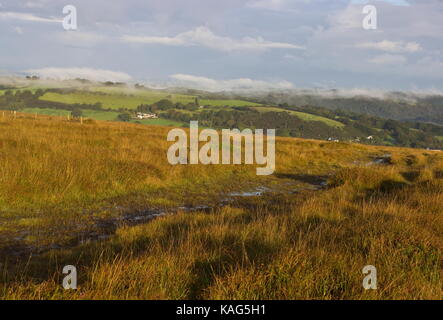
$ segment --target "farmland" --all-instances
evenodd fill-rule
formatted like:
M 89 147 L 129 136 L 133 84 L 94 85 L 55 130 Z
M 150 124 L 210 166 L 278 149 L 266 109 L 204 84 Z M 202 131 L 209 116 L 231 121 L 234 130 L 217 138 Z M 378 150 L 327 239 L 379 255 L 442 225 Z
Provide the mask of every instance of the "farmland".
M 312 105 L 266 104 L 258 104 L 259 98 L 244 98 L 234 93 L 215 93 L 185 89 L 156 90 L 138 86 L 83 84 L 83 86 L 69 87 L 67 83 L 56 84 L 51 88 L 30 87 L 4 91 L 0 98 L 0 107 L 6 110 L 13 110 L 45 115 L 75 116 L 97 120 L 135 122 L 148 125 L 184 126 L 192 120 L 199 121 L 202 127 L 219 129 L 226 128 L 275 128 L 278 136 L 326 140 L 351 141 L 367 144 L 385 145 L 439 149 L 443 149 L 443 127 L 435 124 L 416 121 L 398 121 L 369 116 L 364 114 L 356 114 L 343 110 L 333 111 Z M 140 120 L 135 117 L 137 112 L 155 114 L 159 119 Z
M 254 109 L 259 111 L 260 112 L 272 112 L 270 111 L 279 112 L 287 112 L 290 114 L 294 115 L 303 120 L 308 121 L 319 121 L 324 123 L 330 126 L 340 128 L 344 127 L 344 124 L 340 122 L 334 120 L 319 116 L 303 112 L 299 112 L 290 110 L 286 110 L 281 108 L 271 107 L 254 107 Z
M 194 103 L 196 97 L 188 95 L 173 94 L 169 93 L 143 90 L 138 90 L 133 93 L 122 93 L 123 91 L 97 89 L 97 91 L 81 92 L 64 94 L 49 92 L 43 95 L 40 99 L 44 101 L 49 101 L 65 103 L 69 104 L 78 103 L 93 104 L 98 102 L 101 103 L 103 108 L 108 109 L 117 109 L 121 108 L 134 109 L 141 104 L 152 104 L 163 99 L 167 99 L 175 103 L 181 103 L 185 104 L 190 103 Z M 257 104 L 245 101 L 224 99 L 225 100 L 205 99 L 201 99 L 201 104 L 215 106 L 236 106 L 259 105 Z
M 109 121 L 116 121 L 119 114 L 118 112 L 110 111 L 92 110 L 82 110 L 83 117 L 86 119 L 98 120 Z M 24 113 L 33 114 L 63 117 L 67 117 L 71 115 L 71 111 L 68 110 L 44 108 L 26 108 L 22 110 Z M 171 120 L 165 119 L 158 119 L 140 120 L 132 119 L 131 122 L 145 124 L 150 125 L 173 126 L 182 126 L 183 123 Z
M 119 88 L 93 87 L 86 91 L 71 93 L 65 93 L 47 92 L 39 99 L 45 101 L 57 102 L 67 104 L 91 104 L 100 103 L 103 109 L 133 109 L 142 104 L 153 104 L 163 99 L 167 99 L 173 103 L 181 103 L 183 104 L 194 103 L 195 99 L 194 96 L 147 90 L 126 90 Z M 222 110 L 219 108 L 228 108 L 233 106 L 240 107 L 252 107 L 260 112 L 287 112 L 305 121 L 319 121 L 336 128 L 341 128 L 345 125 L 337 121 L 316 115 L 273 107 L 260 106 L 259 104 L 247 101 L 227 99 L 199 99 L 201 105 L 205 106 L 206 110 Z M 115 120 L 118 115 L 114 112 L 94 112 L 85 110 L 84 115 L 92 119 L 101 120 Z M 26 108 L 25 112 L 34 112 L 49 115 L 67 115 L 67 112 L 58 110 L 51 111 L 48 109 L 39 110 L 35 108 Z M 158 123 L 166 125 L 172 124 L 177 125 L 181 122 L 169 120 L 156 121 L 148 120 L 140 123 Z

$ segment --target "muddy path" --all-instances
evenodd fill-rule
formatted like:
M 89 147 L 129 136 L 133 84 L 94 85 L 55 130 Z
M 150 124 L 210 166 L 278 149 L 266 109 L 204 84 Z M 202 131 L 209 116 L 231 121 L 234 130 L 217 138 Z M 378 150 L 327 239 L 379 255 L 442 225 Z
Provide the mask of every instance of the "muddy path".
M 35 256 L 41 255 L 51 250 L 74 248 L 79 245 L 91 242 L 104 241 L 113 236 L 118 228 L 125 226 L 134 226 L 148 223 L 156 218 L 181 212 L 189 213 L 194 212 L 211 212 L 219 209 L 225 206 L 244 207 L 252 200 L 264 197 L 276 197 L 279 195 L 290 195 L 305 191 L 312 191 L 321 190 L 327 187 L 327 182 L 328 176 L 304 175 L 289 175 L 277 175 L 278 183 L 270 185 L 262 185 L 245 191 L 233 192 L 221 195 L 218 201 L 211 203 L 205 203 L 189 206 L 179 206 L 168 208 L 148 208 L 148 209 L 121 215 L 112 218 L 102 219 L 96 219 L 88 226 L 81 231 L 73 231 L 69 236 L 69 241 L 62 243 L 55 243 L 40 245 L 31 245 L 26 242 L 26 238 L 31 235 L 31 231 L 27 230 L 21 231 L 19 235 L 15 235 L 11 244 L 0 248 L 0 260 L 20 260 Z

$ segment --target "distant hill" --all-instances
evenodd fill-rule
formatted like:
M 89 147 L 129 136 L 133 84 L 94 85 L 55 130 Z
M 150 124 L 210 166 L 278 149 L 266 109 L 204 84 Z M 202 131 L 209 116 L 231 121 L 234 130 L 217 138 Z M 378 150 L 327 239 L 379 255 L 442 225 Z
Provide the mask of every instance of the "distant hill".
M 303 106 L 307 105 L 321 107 L 333 110 L 341 110 L 356 113 L 403 121 L 417 121 L 443 124 L 443 95 L 427 95 L 425 96 L 395 92 L 389 93 L 381 97 L 375 97 L 360 95 L 345 97 L 330 91 L 327 95 L 292 91 L 285 92 L 260 93 L 254 94 L 256 101 L 265 104 L 286 104 L 290 105 Z
M 425 96 L 421 97 L 400 93 L 392 93 L 384 98 L 363 96 L 345 97 L 333 92 L 315 95 L 307 92 L 274 92 L 244 93 L 220 92 L 216 93 L 182 89 L 155 90 L 139 86 L 134 88 L 111 85 L 90 85 L 86 86 L 63 88 L 15 88 L 11 90 L 0 90 L 0 109 L 55 115 L 81 114 L 86 117 L 98 120 L 119 121 L 124 120 L 146 124 L 154 124 L 153 120 L 135 120 L 135 112 L 155 113 L 160 118 L 155 121 L 160 125 L 188 126 L 190 120 L 198 120 L 202 127 L 222 128 L 263 128 L 276 129 L 279 136 L 295 137 L 369 144 L 402 146 L 420 148 L 443 149 L 443 122 L 443 98 L 439 96 Z

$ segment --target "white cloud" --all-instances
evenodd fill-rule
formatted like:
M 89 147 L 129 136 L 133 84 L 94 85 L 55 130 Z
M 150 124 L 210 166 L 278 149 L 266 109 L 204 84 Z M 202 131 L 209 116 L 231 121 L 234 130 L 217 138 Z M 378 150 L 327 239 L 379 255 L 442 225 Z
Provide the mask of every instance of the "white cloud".
M 285 6 L 287 2 L 286 0 L 253 0 L 255 1 L 251 1 L 246 4 L 247 7 L 264 9 L 271 10 L 282 10 Z
M 303 49 L 303 47 L 294 44 L 281 42 L 275 42 L 267 41 L 260 37 L 256 38 L 249 37 L 245 37 L 239 40 L 226 37 L 219 36 L 213 33 L 209 28 L 201 26 L 193 30 L 179 34 L 173 37 L 132 36 L 124 36 L 122 39 L 127 42 L 150 44 L 154 44 L 178 46 L 202 46 L 217 50 L 225 51 L 258 50 L 262 50 L 279 48 L 292 49 Z
M 329 98 L 334 99 L 338 97 L 344 97 L 348 98 L 359 97 L 363 97 L 361 96 L 383 99 L 414 100 L 418 97 L 424 97 L 436 95 L 440 95 L 443 96 L 443 90 L 435 88 L 421 89 L 412 89 L 407 91 L 401 90 L 397 90 L 393 91 L 385 89 L 371 89 L 355 87 L 356 88 L 347 88 L 325 89 L 295 89 L 290 91 L 302 95 L 311 95 L 320 96 L 324 98 Z
M 44 7 L 45 4 L 42 2 L 29 1 L 24 4 L 24 7 L 29 8 L 40 8 Z
M 378 42 L 367 42 L 361 43 L 356 45 L 356 47 L 361 48 L 373 49 L 376 50 L 390 52 L 400 53 L 404 52 L 411 53 L 417 52 L 422 50 L 422 47 L 416 42 L 406 42 L 398 41 L 396 42 L 392 41 L 385 40 Z
M 25 72 L 38 75 L 43 78 L 61 80 L 66 80 L 79 78 L 92 80 L 93 81 L 104 81 L 125 82 L 129 81 L 133 78 L 126 73 L 113 71 L 109 70 L 86 68 L 42 68 L 40 69 L 36 69 L 26 70 Z
M 53 18 L 54 17 L 48 18 L 43 18 L 29 13 L 9 12 L 0 12 L 0 19 L 10 19 L 26 21 L 35 22 L 43 22 L 47 23 L 50 22 L 54 22 L 61 23 L 62 21 L 61 19 Z
M 92 32 L 85 32 L 79 31 L 71 32 L 61 31 L 54 36 L 62 43 L 66 45 L 79 46 L 94 46 L 102 43 L 110 39 L 105 35 Z
M 187 45 L 187 44 L 182 38 L 181 40 L 179 36 L 175 37 L 160 37 L 138 36 L 131 36 L 127 35 L 123 37 L 123 41 L 130 42 L 138 43 L 151 44 L 172 45 Z
M 389 3 L 387 4 L 398 6 L 410 6 L 410 5 L 407 1 L 403 0 L 376 0 L 374 1 Z M 373 1 L 365 0 L 352 0 L 351 3 L 354 4 L 359 4 L 357 5 L 370 3 Z
M 355 29 L 362 30 L 362 18 L 364 17 L 362 14 L 362 7 L 350 5 L 341 10 L 331 12 L 326 18 L 330 28 L 325 31 L 345 32 L 349 32 L 348 28 L 349 29 Z
M 258 9 L 262 9 L 275 11 L 294 12 L 301 12 L 297 6 L 305 4 L 311 4 L 313 0 L 251 0 L 246 3 L 246 7 Z
M 380 65 L 395 65 L 404 64 L 407 60 L 404 56 L 400 55 L 384 54 L 376 56 L 372 59 L 368 60 L 372 63 Z
M 170 76 L 180 84 L 200 89 L 211 91 L 234 90 L 253 90 L 276 89 L 293 89 L 294 85 L 290 82 L 286 81 L 279 81 L 273 82 L 269 81 L 255 80 L 247 78 L 232 79 L 226 80 L 217 80 L 205 77 L 186 74 L 175 74 Z

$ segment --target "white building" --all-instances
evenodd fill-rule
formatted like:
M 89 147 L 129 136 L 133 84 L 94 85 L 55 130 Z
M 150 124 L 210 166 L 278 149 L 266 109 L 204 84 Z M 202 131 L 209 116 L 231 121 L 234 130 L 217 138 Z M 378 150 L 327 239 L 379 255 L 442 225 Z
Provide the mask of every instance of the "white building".
M 155 114 L 151 113 L 144 113 L 138 112 L 137 111 L 136 118 L 141 119 L 155 119 L 159 117 Z

